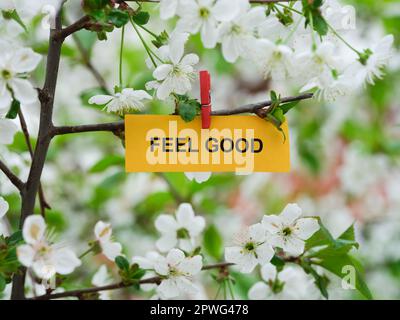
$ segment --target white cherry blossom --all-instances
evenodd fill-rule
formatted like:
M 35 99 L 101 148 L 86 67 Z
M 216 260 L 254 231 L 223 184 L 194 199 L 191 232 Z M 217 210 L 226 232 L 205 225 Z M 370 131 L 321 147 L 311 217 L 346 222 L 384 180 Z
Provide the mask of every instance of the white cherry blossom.
M 9 209 L 9 205 L 7 201 L 5 201 L 3 197 L 0 197 L 0 236 L 6 234 L 6 229 L 3 224 L 2 222 L 3 216 L 4 218 L 6 214 Z
M 201 39 L 206 48 L 214 48 L 218 39 L 218 22 L 229 22 L 238 14 L 240 9 L 238 0 L 181 0 L 180 9 L 179 14 L 181 18 L 177 25 L 177 29 L 195 34 L 200 31 Z
M 356 27 L 356 11 L 354 7 L 350 5 L 346 5 L 344 6 L 340 4 L 337 0 L 325 0 L 321 8 L 323 15 L 328 22 L 335 30 L 339 31 L 354 30 Z
M 29 104 L 37 101 L 37 92 L 33 87 L 30 81 L 26 79 L 27 75 L 35 69 L 41 60 L 41 56 L 29 48 L 17 48 L 11 45 L 0 51 L 0 111 L 10 107 L 12 100 L 13 100 L 12 95 L 23 104 Z
M 177 246 L 183 250 L 189 252 L 196 248 L 198 237 L 204 229 L 205 225 L 205 219 L 200 216 L 196 216 L 190 203 L 183 203 L 178 207 L 175 217 L 165 214 L 160 215 L 155 222 L 155 227 L 161 234 L 161 238 L 156 243 L 157 248 L 162 252 L 166 252 Z
M 305 86 L 300 89 L 301 92 L 306 92 L 313 89 L 316 89 L 315 95 L 319 100 L 334 101 L 339 97 L 343 97 L 348 93 L 356 86 L 356 81 L 351 79 L 351 74 L 347 73 L 335 75 L 333 71 L 325 70 L 323 73 L 316 77 L 311 78 Z
M 264 8 L 259 6 L 251 8 L 247 0 L 239 2 L 240 6 L 240 10 L 236 17 L 231 21 L 221 23 L 218 29 L 218 33 L 219 41 L 222 45 L 222 52 L 226 61 L 233 63 L 241 56 L 246 56 L 254 45 L 255 35 L 256 28 L 266 20 Z
M 248 295 L 251 300 L 296 300 L 317 299 L 321 296 L 316 288 L 312 277 L 306 274 L 301 268 L 293 266 L 288 266 L 281 272 L 277 273 L 275 266 L 268 264 L 261 268 L 261 276 L 263 280 L 254 284 L 250 289 Z M 272 285 L 278 281 L 278 285 L 274 286 Z
M 184 44 L 187 39 L 187 33 L 176 33 L 173 40 L 166 46 L 161 47 L 158 51 L 163 59 L 163 64 L 157 66 L 153 73 L 153 77 L 157 80 L 148 82 L 145 87 L 149 90 L 154 88 L 157 92 L 157 97 L 161 100 L 167 99 L 171 93 L 181 94 L 182 96 L 192 89 L 191 81 L 193 81 L 195 77 L 195 70 L 193 66 L 199 62 L 199 57 L 195 54 L 190 54 L 184 55 Z
M 208 181 L 212 175 L 212 173 L 210 172 L 186 172 L 184 173 L 186 177 L 186 178 L 190 180 L 191 181 L 195 181 L 198 183 L 202 183 Z
M 121 255 L 122 249 L 121 244 L 112 240 L 112 229 L 111 224 L 102 221 L 98 221 L 95 226 L 94 230 L 95 236 L 101 248 L 102 252 L 109 260 L 114 261 L 117 256 Z
M 355 62 L 350 68 L 349 73 L 354 74 L 357 82 L 361 84 L 365 82 L 374 85 L 376 78 L 381 80 L 384 74 L 383 69 L 388 63 L 393 54 L 393 45 L 394 39 L 393 35 L 387 35 L 372 47 L 371 52 L 368 58 L 365 63 L 365 65 L 359 62 Z
M 262 220 L 262 225 L 268 233 L 268 242 L 275 247 L 279 247 L 289 254 L 295 256 L 301 255 L 304 251 L 305 241 L 313 235 L 320 228 L 317 220 L 311 217 L 301 218 L 302 212 L 301 208 L 296 204 L 288 204 L 284 209 L 280 215 L 265 215 Z
M 40 215 L 33 215 L 26 218 L 23 228 L 23 238 L 26 243 L 17 247 L 17 256 L 22 265 L 33 270 L 37 277 L 44 279 L 50 279 L 57 273 L 64 275 L 72 273 L 77 267 L 81 265 L 81 261 L 76 256 L 74 252 L 67 248 L 59 244 L 52 244 L 46 237 L 46 228 L 47 228 L 45 220 Z
M 271 77 L 275 80 L 282 80 L 289 77 L 293 69 L 293 65 L 292 61 L 294 56 L 291 48 L 283 44 L 275 43 L 267 39 L 260 39 L 256 42 L 253 60 L 257 64 L 258 64 L 265 78 Z
M 185 257 L 185 254 L 180 249 L 171 249 L 166 257 L 160 255 L 154 265 L 154 269 L 157 274 L 163 278 L 160 284 L 157 288 L 157 292 L 162 299 L 169 299 L 177 297 L 183 293 L 192 294 L 196 293 L 199 290 L 193 282 L 193 276 L 197 275 L 201 270 L 203 265 L 201 256 L 199 255 L 191 257 Z
M 262 225 L 259 223 L 249 227 L 236 239 L 237 245 L 225 248 L 225 261 L 236 264 L 242 273 L 251 273 L 258 264 L 263 265 L 267 264 L 274 256 L 274 251 L 272 247 L 267 241 L 266 232 Z
M 142 100 L 151 100 L 152 98 L 146 91 L 142 90 L 135 90 L 131 88 L 126 88 L 119 92 L 115 93 L 115 95 L 98 95 L 94 96 L 89 99 L 89 104 L 105 105 L 104 109 L 110 113 L 124 114 L 122 113 L 132 111 L 141 112 L 145 110 L 145 106 Z
M 302 52 L 296 55 L 294 65 L 298 67 L 299 71 L 298 75 L 299 77 L 308 78 L 316 77 L 327 71 L 335 70 L 339 70 L 343 62 L 338 56 L 335 51 L 337 49 L 333 43 L 329 41 L 324 41 L 323 43 L 319 44 L 315 50 L 310 50 Z

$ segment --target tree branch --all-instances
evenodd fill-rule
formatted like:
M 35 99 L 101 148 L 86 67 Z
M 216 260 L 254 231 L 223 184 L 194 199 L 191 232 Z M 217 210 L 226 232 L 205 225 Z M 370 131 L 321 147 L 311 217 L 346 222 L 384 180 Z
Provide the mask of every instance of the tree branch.
M 18 111 L 18 115 L 20 122 L 21 128 L 25 138 L 26 144 L 28 148 L 31 158 L 32 160 L 34 153 L 33 148 L 30 140 L 30 136 L 24 116 L 21 109 Z M 42 186 L 40 182 L 39 189 L 39 193 L 38 191 L 40 205 L 41 209 L 41 214 L 44 218 L 45 216 L 45 210 L 47 209 L 51 209 L 50 205 L 46 201 Z
M 0 160 L 0 169 L 7 177 L 14 186 L 21 192 L 22 192 L 24 187 L 24 183 L 10 170 L 2 160 Z
M 81 30 L 85 28 L 88 24 L 90 21 L 90 17 L 88 16 L 84 16 L 72 24 L 68 26 L 63 29 L 57 31 L 54 35 L 55 39 L 63 41 L 64 40 L 69 36 L 76 32 Z
M 125 288 L 129 287 L 138 283 L 128 284 L 121 282 L 118 283 L 112 284 L 104 286 L 95 287 L 83 289 L 68 291 L 60 293 L 52 294 L 48 294 L 36 297 L 31 298 L 31 300 L 49 300 L 62 298 L 69 297 L 77 297 L 79 298 L 87 294 L 96 293 L 102 291 L 107 291 Z M 209 265 L 203 266 L 202 271 L 214 269 L 225 268 L 233 265 L 232 263 L 228 263 L 224 262 L 225 263 L 220 263 Z M 138 281 L 139 284 L 159 284 L 163 280 L 159 277 L 153 277 L 145 279 Z
M 21 231 L 26 218 L 34 213 L 35 202 L 40 183 L 41 176 L 46 158 L 48 149 L 51 141 L 51 131 L 53 127 L 52 117 L 53 117 L 54 98 L 56 89 L 61 53 L 61 49 L 64 38 L 59 36 L 62 26 L 61 20 L 62 6 L 56 16 L 56 28 L 50 30 L 49 47 L 47 57 L 46 73 L 44 86 L 39 92 L 39 99 L 41 104 L 40 115 L 40 121 L 39 130 L 36 147 L 34 153 L 28 179 L 23 190 L 22 197 L 21 212 L 19 228 Z M 25 299 L 24 282 L 26 270 L 22 267 L 20 271 L 14 274 L 11 299 L 16 300 L 21 300 Z
M 70 126 L 60 126 L 52 128 L 52 136 L 68 134 L 80 133 L 87 132 L 96 132 L 107 131 L 112 132 L 118 136 L 120 136 L 120 133 L 124 131 L 124 121 L 119 121 L 117 122 L 106 123 L 98 124 L 82 125 Z M 272 102 L 269 100 L 258 103 L 252 104 L 248 104 L 238 108 L 232 109 L 221 110 L 213 111 L 210 115 L 217 116 L 224 116 L 248 113 L 258 114 L 260 110 L 265 108 L 271 106 Z M 299 101 L 312 98 L 314 94 L 310 93 L 306 93 L 298 96 L 282 98 L 280 102 L 285 103 Z M 265 113 L 269 112 L 268 108 Z

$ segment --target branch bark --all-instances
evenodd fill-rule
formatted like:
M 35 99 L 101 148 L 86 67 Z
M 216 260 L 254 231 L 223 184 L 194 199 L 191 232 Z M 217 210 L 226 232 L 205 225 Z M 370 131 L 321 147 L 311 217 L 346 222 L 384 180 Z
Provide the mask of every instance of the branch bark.
M 125 288 L 129 287 L 138 283 L 128 284 L 121 282 L 113 284 L 104 286 L 102 286 L 89 288 L 69 291 L 53 294 L 48 294 L 36 297 L 31 298 L 31 300 L 48 300 L 64 298 L 69 297 L 77 297 L 79 298 L 87 294 L 96 293 L 102 291 L 107 291 Z M 233 265 L 232 263 L 228 263 L 224 262 L 225 263 L 219 263 L 211 265 L 207 265 L 202 268 L 203 271 L 206 270 L 225 268 Z M 159 284 L 163 280 L 159 277 L 153 277 L 145 279 L 138 281 L 139 284 Z
M 124 121 L 119 121 L 117 122 L 106 123 L 98 124 L 82 125 L 70 126 L 63 126 L 53 127 L 51 134 L 54 136 L 68 134 L 80 133 L 87 132 L 96 132 L 107 131 L 112 132 L 118 136 L 124 131 Z M 226 116 L 239 114 L 248 113 L 258 114 L 260 110 L 271 106 L 272 102 L 270 100 L 252 104 L 248 104 L 238 108 L 213 111 L 211 114 L 214 116 Z M 282 103 L 285 103 L 310 99 L 314 96 L 311 92 L 297 96 L 281 98 Z M 269 109 L 265 109 L 265 113 L 268 113 Z
M 22 192 L 24 187 L 24 183 L 12 172 L 2 160 L 0 160 L 0 169 L 7 177 L 16 188 L 21 192 Z
M 22 199 L 20 223 L 19 227 L 22 230 L 25 219 L 34 212 L 35 202 L 40 183 L 41 176 L 51 139 L 51 131 L 53 127 L 52 117 L 53 113 L 54 99 L 57 81 L 62 46 L 64 38 L 59 36 L 62 29 L 61 16 L 62 7 L 57 14 L 56 19 L 56 27 L 50 31 L 49 46 L 47 58 L 46 74 L 44 86 L 39 93 L 39 99 L 41 103 L 39 132 L 36 147 L 34 153 L 30 171 L 25 187 L 22 193 Z M 16 300 L 20 300 L 25 299 L 24 286 L 24 280 L 26 271 L 22 268 L 19 272 L 14 275 L 11 299 Z
M 30 140 L 30 136 L 25 119 L 25 118 L 21 109 L 18 111 L 18 115 L 20 122 L 21 128 L 24 135 L 27 147 L 31 157 L 33 160 L 34 151 Z M 38 194 L 41 210 L 41 214 L 44 218 L 45 216 L 45 210 L 47 209 L 51 209 L 50 205 L 46 201 L 42 185 L 40 182 Z

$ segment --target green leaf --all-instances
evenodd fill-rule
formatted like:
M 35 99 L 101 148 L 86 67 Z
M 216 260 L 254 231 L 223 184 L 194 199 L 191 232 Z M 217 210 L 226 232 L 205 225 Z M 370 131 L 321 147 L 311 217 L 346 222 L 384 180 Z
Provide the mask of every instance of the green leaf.
M 0 276 L 0 293 L 4 291 L 6 286 L 6 282 L 5 278 L 1 275 Z
M 324 256 L 318 257 L 322 259 L 322 261 L 316 264 L 320 266 L 333 273 L 341 278 L 345 275 L 343 271 L 345 266 L 352 266 L 355 271 L 355 286 L 358 291 L 367 299 L 373 299 L 372 295 L 363 277 L 362 272 L 359 267 L 360 263 L 352 257 L 347 254 L 342 255 Z
M 314 279 L 314 282 L 317 287 L 320 291 L 323 296 L 328 300 L 329 296 L 327 288 L 329 283 L 329 279 L 324 275 L 319 275 L 315 269 L 313 268 L 309 262 L 302 260 L 301 265 L 303 269 L 306 273 L 311 275 Z
M 91 167 L 89 171 L 91 173 L 97 173 L 102 172 L 109 168 L 113 166 L 124 166 L 125 162 L 125 158 L 121 156 L 117 155 L 109 155 L 100 160 Z
M 317 14 L 313 16 L 313 18 L 314 30 L 317 31 L 320 36 L 325 36 L 328 32 L 328 25 L 326 21 L 322 16 L 322 15 Z
M 128 261 L 125 257 L 121 256 L 119 256 L 115 258 L 115 262 L 119 269 L 122 270 L 129 270 L 130 266 L 129 262 Z
M 141 25 L 146 25 L 148 22 L 150 18 L 150 16 L 148 12 L 140 11 L 132 17 L 133 20 L 136 24 Z
M 139 265 L 137 264 L 133 264 L 130 268 L 129 273 L 130 279 L 134 280 L 138 280 L 140 279 L 145 275 L 146 271 L 146 270 L 139 268 Z
M 15 119 L 18 115 L 18 113 L 20 109 L 20 102 L 18 100 L 14 99 L 11 104 L 11 105 L 10 109 L 6 115 L 6 118 L 11 119 Z
M 10 246 L 14 246 L 22 242 L 23 240 L 22 231 L 20 230 L 14 233 L 6 239 L 6 244 Z
M 24 30 L 26 32 L 28 31 L 26 26 L 20 17 L 17 11 L 15 9 L 13 10 L 6 10 L 2 11 L 2 15 L 4 19 L 9 20 L 13 20 L 19 24 Z
M 108 14 L 108 18 L 110 22 L 118 28 L 122 27 L 123 26 L 129 22 L 129 15 L 127 11 L 125 11 L 113 8 Z
M 284 104 L 281 104 L 280 107 L 282 110 L 284 114 L 285 114 L 300 103 L 300 101 L 296 101 L 288 103 Z
M 218 261 L 221 257 L 223 253 L 223 239 L 215 225 L 210 225 L 206 230 L 204 234 L 204 241 L 203 241 L 206 252 L 212 257 Z
M 276 255 L 274 255 L 274 256 L 271 260 L 270 262 L 275 266 L 278 272 L 282 271 L 285 265 L 285 261 L 280 257 Z
M 192 104 L 188 102 L 184 102 L 186 103 L 180 103 L 179 106 L 179 113 L 181 117 L 185 122 L 189 122 L 193 120 L 196 116 L 198 111 L 195 105 Z

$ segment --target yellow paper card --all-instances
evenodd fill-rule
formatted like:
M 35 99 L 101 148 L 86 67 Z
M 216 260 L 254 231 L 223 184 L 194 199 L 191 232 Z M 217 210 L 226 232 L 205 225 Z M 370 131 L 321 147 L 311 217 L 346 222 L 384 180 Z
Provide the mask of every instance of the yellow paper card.
M 186 123 L 179 116 L 163 115 L 126 115 L 125 120 L 126 172 L 235 172 L 239 173 L 262 172 L 289 172 L 290 166 L 289 138 L 287 123 L 283 124 L 282 128 L 287 138 L 285 142 L 283 135 L 270 123 L 256 116 L 213 116 L 210 129 L 201 129 L 201 117 L 196 117 L 192 122 Z

